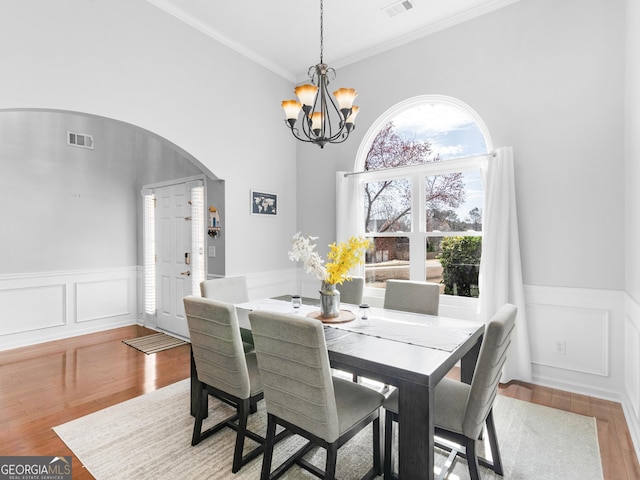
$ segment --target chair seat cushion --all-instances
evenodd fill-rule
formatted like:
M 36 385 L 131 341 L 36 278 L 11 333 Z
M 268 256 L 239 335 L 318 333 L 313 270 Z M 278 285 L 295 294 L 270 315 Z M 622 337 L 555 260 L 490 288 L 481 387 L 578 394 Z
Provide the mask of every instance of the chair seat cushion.
M 443 378 L 438 384 L 435 389 L 435 414 L 434 423 L 436 427 L 462 434 L 463 432 L 462 423 L 464 419 L 470 390 L 470 385 L 454 380 L 447 378 Z M 383 407 L 387 410 L 397 414 L 398 412 L 398 390 L 394 390 L 385 401 Z
M 253 351 L 245 354 L 250 384 L 250 397 L 262 392 L 263 388 L 261 383 L 259 374 L 258 370 L 257 359 L 255 351 Z
M 333 381 L 339 425 L 339 435 L 343 434 L 360 421 L 376 410 L 383 404 L 385 397 L 380 393 L 368 387 L 349 381 L 339 378 L 333 377 Z

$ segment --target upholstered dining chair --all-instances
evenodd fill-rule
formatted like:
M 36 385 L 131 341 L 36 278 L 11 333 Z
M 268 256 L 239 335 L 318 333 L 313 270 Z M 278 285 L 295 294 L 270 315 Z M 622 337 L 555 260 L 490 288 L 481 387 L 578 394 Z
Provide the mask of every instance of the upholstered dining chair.
M 440 288 L 439 284 L 435 283 L 400 280 L 387 280 L 384 299 L 384 308 L 389 309 L 431 315 L 438 315 L 439 308 Z
M 323 479 L 334 479 L 338 449 L 365 427 L 373 422 L 373 465 L 363 478 L 372 479 L 381 473 L 379 408 L 384 400 L 383 395 L 367 387 L 338 378 L 332 377 L 322 323 L 317 320 L 290 314 L 282 314 L 255 310 L 249 316 L 254 336 L 259 369 L 263 386 L 268 417 L 266 442 L 262 467 L 261 480 L 277 478 L 295 463 Z M 275 433 L 278 424 L 286 429 L 307 439 L 307 443 L 271 473 Z M 324 472 L 303 458 L 315 445 L 326 449 L 326 463 Z
M 188 296 L 183 299 L 189 329 L 193 359 L 197 375 L 196 390 L 195 420 L 192 438 L 192 445 L 196 445 L 206 438 L 226 427 L 237 430 L 232 470 L 235 474 L 247 462 L 262 453 L 264 444 L 263 437 L 247 429 L 247 421 L 250 411 L 256 409 L 257 402 L 263 398 L 263 394 L 258 372 L 255 352 L 246 353 L 243 351 L 236 311 L 234 305 L 200 297 Z M 236 407 L 236 413 L 202 432 L 203 419 L 207 416 L 207 397 L 209 393 Z M 245 436 L 252 439 L 260 445 L 243 456 Z
M 515 323 L 517 308 L 510 304 L 504 304 L 487 324 L 471 385 L 448 378 L 442 379 L 435 388 L 435 414 L 434 423 L 436 436 L 462 446 L 461 450 L 453 449 L 438 443 L 437 445 L 451 452 L 449 465 L 453 466 L 453 458 L 457 455 L 467 459 L 471 480 L 479 480 L 479 464 L 492 469 L 499 475 L 503 475 L 502 463 L 497 440 L 492 409 Z M 385 401 L 385 455 L 384 476 L 385 480 L 392 478 L 393 461 L 392 457 L 393 423 L 398 421 L 398 392 L 396 389 Z M 485 425 L 493 463 L 476 455 L 476 443 L 479 439 Z
M 242 276 L 233 276 L 231 277 L 224 277 L 205 280 L 200 283 L 200 288 L 202 297 L 215 299 L 229 303 L 243 303 L 249 301 L 248 291 L 246 277 Z
M 231 277 L 224 277 L 205 280 L 200 283 L 200 288 L 202 297 L 209 298 L 228 303 L 235 304 L 248 302 L 249 298 L 246 277 L 242 276 L 233 276 Z M 253 350 L 253 339 L 250 331 L 245 329 L 241 329 L 241 335 L 245 352 Z
M 347 280 L 336 287 L 340 293 L 340 301 L 346 303 L 354 305 L 358 305 L 362 303 L 364 287 L 364 278 L 360 277 L 352 277 L 351 280 Z

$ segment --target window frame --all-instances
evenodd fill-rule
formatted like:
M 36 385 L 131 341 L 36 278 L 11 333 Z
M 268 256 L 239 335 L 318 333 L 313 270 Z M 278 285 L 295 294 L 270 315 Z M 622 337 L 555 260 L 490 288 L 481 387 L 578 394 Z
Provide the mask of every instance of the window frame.
M 482 236 L 482 232 L 426 232 L 426 204 L 424 200 L 426 192 L 425 178 L 429 176 L 468 171 L 482 171 L 483 162 L 490 156 L 493 149 L 492 139 L 482 118 L 468 105 L 452 97 L 437 95 L 424 95 L 411 98 L 397 104 L 387 110 L 373 123 L 363 138 L 356 157 L 354 172 L 358 177 L 356 184 L 358 191 L 358 198 L 363 199 L 365 183 L 403 178 L 409 179 L 412 197 L 411 228 L 410 232 L 366 232 L 360 216 L 358 217 L 359 229 L 364 237 L 408 237 L 410 245 L 410 278 L 423 281 L 426 277 L 426 242 L 428 237 L 461 236 Z M 477 155 L 422 164 L 368 171 L 364 170 L 367 155 L 374 140 L 382 128 L 403 112 L 425 104 L 437 104 L 445 105 L 462 110 L 474 120 L 485 140 L 486 152 Z M 441 303 L 456 308 L 475 308 L 479 298 L 462 297 L 441 294 Z M 385 288 L 369 287 L 365 284 L 365 296 L 373 298 L 384 298 Z M 364 275 L 365 268 L 363 264 L 360 274 Z M 360 205 L 356 207 L 359 212 L 362 208 Z

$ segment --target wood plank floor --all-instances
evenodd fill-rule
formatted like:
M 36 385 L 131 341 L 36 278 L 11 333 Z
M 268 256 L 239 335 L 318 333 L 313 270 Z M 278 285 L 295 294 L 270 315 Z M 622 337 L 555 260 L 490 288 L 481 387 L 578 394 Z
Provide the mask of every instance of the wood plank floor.
M 0 352 L 0 455 L 74 455 L 53 431 L 53 427 L 189 377 L 189 346 L 185 345 L 152 355 L 146 355 L 122 343 L 126 339 L 155 333 L 138 325 Z M 605 480 L 640 480 L 640 469 L 620 404 L 520 382 L 512 382 L 500 387 L 500 394 L 535 403 L 585 415 L 596 417 Z M 73 479 L 93 479 L 77 459 L 73 456 Z

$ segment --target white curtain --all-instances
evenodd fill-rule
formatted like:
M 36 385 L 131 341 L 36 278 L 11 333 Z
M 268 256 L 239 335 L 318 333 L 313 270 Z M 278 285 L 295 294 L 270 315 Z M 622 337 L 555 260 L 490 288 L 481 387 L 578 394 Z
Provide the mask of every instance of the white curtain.
M 347 241 L 350 237 L 362 235 L 364 232 L 363 228 L 359 228 L 363 223 L 362 206 L 362 199 L 358 199 L 358 181 L 356 175 L 351 175 L 345 176 L 346 172 L 338 171 L 336 175 L 336 242 Z
M 480 293 L 480 315 L 486 321 L 490 320 L 500 307 L 506 303 L 514 304 L 518 309 L 515 329 L 501 381 L 506 382 L 516 379 L 524 381 L 531 381 L 531 364 L 522 275 L 519 243 L 515 188 L 513 151 L 511 147 L 504 147 L 496 150 L 496 156 L 485 163 L 482 169 L 485 191 L 482 254 L 479 283 Z
M 356 175 L 344 175 L 348 172 L 338 171 L 336 174 L 336 242 L 341 242 L 346 241 L 353 236 L 361 236 L 364 232 L 364 218 L 363 203 L 362 199 L 359 195 L 359 181 Z M 364 276 L 364 264 L 353 268 L 350 274 L 354 276 Z

